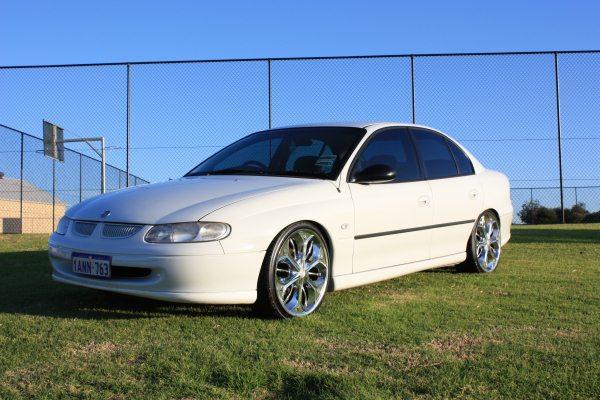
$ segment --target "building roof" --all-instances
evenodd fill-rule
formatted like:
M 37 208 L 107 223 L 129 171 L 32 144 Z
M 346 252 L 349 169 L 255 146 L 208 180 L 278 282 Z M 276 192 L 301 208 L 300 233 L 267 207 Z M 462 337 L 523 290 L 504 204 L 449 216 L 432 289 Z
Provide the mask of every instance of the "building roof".
M 53 203 L 52 195 L 51 193 L 36 186 L 23 179 L 23 202 L 31 202 L 51 204 Z M 0 179 L 0 200 L 20 201 L 20 190 L 21 180 L 14 178 L 5 178 Z M 62 202 L 56 197 L 56 204 L 62 204 Z

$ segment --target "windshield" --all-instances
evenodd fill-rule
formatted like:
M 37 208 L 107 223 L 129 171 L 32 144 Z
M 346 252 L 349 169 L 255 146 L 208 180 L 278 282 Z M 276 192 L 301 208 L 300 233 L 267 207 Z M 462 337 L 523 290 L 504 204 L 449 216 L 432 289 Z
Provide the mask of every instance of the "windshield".
M 185 176 L 218 175 L 248 175 L 287 176 L 330 179 L 335 179 L 349 156 L 365 133 L 365 129 L 345 127 L 302 127 L 265 131 L 252 134 L 228 146 L 207 159 L 192 170 Z

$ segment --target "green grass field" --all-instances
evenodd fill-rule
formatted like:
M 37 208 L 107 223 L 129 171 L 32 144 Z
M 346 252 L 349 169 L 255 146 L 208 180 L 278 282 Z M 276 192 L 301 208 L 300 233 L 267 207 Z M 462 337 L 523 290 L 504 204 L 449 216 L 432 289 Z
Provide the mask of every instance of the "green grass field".
M 150 398 L 154 399 L 233 398 L 523 398 L 598 398 L 600 394 L 600 225 L 588 225 L 515 227 L 498 269 L 490 275 L 462 274 L 450 268 L 416 274 L 351 290 L 328 294 L 321 309 L 313 316 L 292 322 L 256 318 L 248 307 L 178 305 L 123 296 L 52 283 L 45 249 L 46 235 L 0 236 L 0 398 Z

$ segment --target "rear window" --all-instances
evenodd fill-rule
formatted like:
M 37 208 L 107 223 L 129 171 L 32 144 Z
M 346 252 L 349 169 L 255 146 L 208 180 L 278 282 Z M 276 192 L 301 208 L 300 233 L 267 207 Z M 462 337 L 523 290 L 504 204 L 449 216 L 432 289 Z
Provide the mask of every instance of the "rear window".
M 471 161 L 464 152 L 463 150 L 458 147 L 455 143 L 450 140 L 447 140 L 448 145 L 456 161 L 460 175 L 469 175 L 474 174 L 474 169 Z

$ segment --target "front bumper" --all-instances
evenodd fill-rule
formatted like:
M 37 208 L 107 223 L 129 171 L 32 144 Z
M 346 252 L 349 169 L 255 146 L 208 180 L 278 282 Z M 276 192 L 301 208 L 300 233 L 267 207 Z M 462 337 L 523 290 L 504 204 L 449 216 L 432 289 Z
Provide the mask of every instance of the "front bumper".
M 265 251 L 224 254 L 219 242 L 175 244 L 150 244 L 137 242 L 135 237 L 121 240 L 94 238 L 82 238 L 68 235 L 64 236 L 53 234 L 49 242 L 49 256 L 53 269 L 53 279 L 58 282 L 138 296 L 168 301 L 213 304 L 250 304 L 256 302 L 258 277 L 264 257 Z M 129 269 L 145 269 L 146 274 L 130 274 L 138 276 L 119 276 L 109 279 L 90 277 L 72 272 L 71 256 L 73 252 L 97 254 L 111 256 L 111 266 Z

